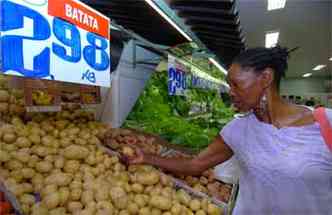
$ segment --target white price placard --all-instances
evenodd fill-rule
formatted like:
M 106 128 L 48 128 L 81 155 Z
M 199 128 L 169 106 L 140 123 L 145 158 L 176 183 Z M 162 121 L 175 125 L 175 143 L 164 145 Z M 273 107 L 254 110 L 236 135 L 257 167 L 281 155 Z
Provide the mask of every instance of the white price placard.
M 0 26 L 1 42 L 0 69 L 1 73 L 26 77 L 61 81 L 92 85 L 110 87 L 111 80 L 110 69 L 111 65 L 110 52 L 109 30 L 110 20 L 105 16 L 81 2 L 77 0 L 7 0 L 5 1 L 0 1 Z

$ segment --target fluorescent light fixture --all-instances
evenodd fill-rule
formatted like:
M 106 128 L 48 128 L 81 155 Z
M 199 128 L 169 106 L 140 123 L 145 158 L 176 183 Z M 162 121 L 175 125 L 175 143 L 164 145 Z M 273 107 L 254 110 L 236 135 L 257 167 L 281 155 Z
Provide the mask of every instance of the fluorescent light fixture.
M 303 77 L 306 77 L 304 78 L 312 76 L 312 73 L 307 73 L 303 74 Z
M 210 57 L 209 60 L 211 62 L 222 72 L 223 72 L 226 76 L 228 72 L 227 71 L 227 70 L 222 67 L 215 59 Z
M 265 46 L 266 48 L 270 48 L 276 46 L 278 42 L 279 36 L 279 32 L 277 31 L 275 32 L 270 32 L 266 33 L 265 38 Z
M 312 69 L 315 71 L 317 71 L 322 69 L 326 67 L 326 65 L 318 65 Z
M 272 10 L 281 9 L 285 7 L 286 1 L 287 0 L 268 0 L 268 11 Z
M 171 19 L 155 4 L 153 0 L 145 0 L 145 2 L 161 15 L 164 19 L 168 22 L 178 31 L 189 41 L 192 42 L 192 40 L 190 36 L 185 32 Z

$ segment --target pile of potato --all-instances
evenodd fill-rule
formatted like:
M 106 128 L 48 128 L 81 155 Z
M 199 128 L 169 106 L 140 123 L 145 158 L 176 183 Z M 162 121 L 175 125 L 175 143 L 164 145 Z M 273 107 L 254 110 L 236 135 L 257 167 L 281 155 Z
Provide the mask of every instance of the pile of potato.
M 184 191 L 173 189 L 172 180 L 151 166 L 131 166 L 127 167 L 120 163 L 117 157 L 108 155 L 97 146 L 104 137 L 108 128 L 103 124 L 93 121 L 91 114 L 76 110 L 74 111 L 64 111 L 52 114 L 34 114 L 29 121 L 24 121 L 18 117 L 12 117 L 10 121 L 0 127 L 0 179 L 4 181 L 5 186 L 17 197 L 24 214 L 41 215 L 64 215 L 68 214 L 81 215 L 124 215 L 128 214 L 151 215 L 161 214 L 166 215 L 206 214 L 217 215 L 222 214 L 221 209 L 206 200 L 194 199 Z
M 138 134 L 132 131 L 127 129 L 116 128 L 109 131 L 107 136 L 106 139 L 107 140 L 106 145 L 110 147 L 111 149 L 120 151 L 125 147 L 133 144 L 143 150 L 144 152 L 152 154 L 156 154 L 160 155 L 165 149 L 165 147 L 164 147 L 159 144 L 157 144 L 154 137 L 148 137 L 144 135 L 140 134 Z
M 0 75 L 0 115 L 4 118 L 8 119 L 9 116 L 18 115 L 22 116 L 23 115 L 25 111 L 24 100 L 24 95 L 23 90 L 18 89 L 10 88 L 9 83 L 10 77 L 4 76 L 5 75 Z
M 202 192 L 214 197 L 223 202 L 224 202 L 228 203 L 230 199 L 232 190 L 232 186 L 233 185 L 224 183 L 215 179 L 214 170 L 211 168 L 202 173 L 202 175 L 198 177 L 194 176 L 180 176 L 182 175 L 177 176 L 178 178 L 183 180 L 188 185 L 198 192 Z M 179 158 L 180 157 L 186 158 L 191 157 L 185 154 L 177 152 L 177 153 L 168 155 L 169 158 L 175 157 Z
M 164 147 L 157 143 L 154 137 L 147 137 L 143 135 L 138 134 L 130 130 L 124 129 L 112 129 L 108 134 L 106 140 L 107 140 L 106 144 L 112 149 L 120 152 L 124 152 L 124 154 L 131 154 L 130 150 L 128 150 L 128 146 L 133 144 L 142 149 L 144 152 L 153 154 L 162 155 L 161 151 L 166 151 Z M 200 177 L 184 176 L 178 175 L 174 177 L 176 177 L 183 180 L 187 185 L 191 186 L 194 190 L 205 193 L 227 203 L 230 198 L 232 189 L 232 185 L 226 184 L 216 180 L 214 176 L 213 169 L 209 169 L 203 173 Z M 177 151 L 173 151 L 175 152 L 165 155 L 165 157 L 174 158 L 190 158 L 194 155 L 190 155 Z

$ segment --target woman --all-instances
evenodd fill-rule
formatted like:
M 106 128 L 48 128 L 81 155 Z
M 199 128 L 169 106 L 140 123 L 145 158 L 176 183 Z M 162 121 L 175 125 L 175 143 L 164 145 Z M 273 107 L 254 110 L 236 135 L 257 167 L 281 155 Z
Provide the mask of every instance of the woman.
M 332 156 L 320 133 L 320 128 L 313 118 L 312 111 L 305 107 L 287 103 L 278 95 L 280 79 L 285 76 L 289 51 L 279 46 L 271 49 L 261 48 L 249 49 L 240 54 L 234 61 L 229 70 L 227 80 L 230 86 L 230 95 L 236 108 L 243 112 L 250 112 L 243 117 L 235 119 L 225 126 L 209 147 L 192 160 L 162 158 L 154 155 L 145 154 L 137 149 L 137 156 L 129 159 L 131 164 L 143 163 L 153 165 L 175 173 L 190 175 L 198 175 L 203 171 L 227 160 L 233 155 L 238 159 L 241 168 L 239 196 L 233 214 L 258 215 L 282 215 L 286 214 L 293 215 L 323 215 L 332 214 Z

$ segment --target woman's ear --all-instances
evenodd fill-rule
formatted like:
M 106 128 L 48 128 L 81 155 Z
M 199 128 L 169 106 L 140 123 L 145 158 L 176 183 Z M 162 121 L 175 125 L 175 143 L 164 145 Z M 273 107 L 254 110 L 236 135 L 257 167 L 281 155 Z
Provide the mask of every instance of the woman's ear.
M 271 68 L 267 68 L 261 73 L 260 77 L 261 79 L 261 83 L 264 88 L 267 88 L 271 86 L 274 80 L 274 73 L 272 69 Z

